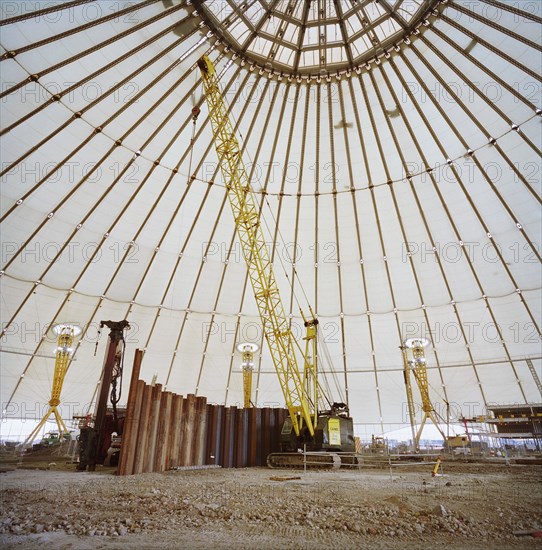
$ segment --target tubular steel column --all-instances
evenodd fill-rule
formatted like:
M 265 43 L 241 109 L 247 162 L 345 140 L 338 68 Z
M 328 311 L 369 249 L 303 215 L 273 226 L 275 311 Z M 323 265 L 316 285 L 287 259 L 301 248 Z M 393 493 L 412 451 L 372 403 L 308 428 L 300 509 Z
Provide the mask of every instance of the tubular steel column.
M 171 408 L 172 392 L 162 392 L 159 414 L 159 421 L 157 433 L 155 452 L 155 459 L 153 471 L 158 472 L 164 471 L 166 467 L 167 448 L 169 433 L 169 419 L 171 412 Z
M 124 423 L 121 442 L 121 448 L 118 467 L 117 471 L 118 475 L 130 475 L 134 473 L 135 458 L 137 450 L 136 444 L 142 404 L 145 387 L 144 381 L 140 380 L 137 383 L 134 402 L 127 407 L 127 416 Z
M 222 405 L 214 405 L 213 410 L 211 432 L 211 441 L 208 450 L 208 464 L 222 465 L 222 460 L 223 454 L 222 447 L 222 443 L 224 420 L 224 411 L 225 407 Z
M 246 465 L 253 467 L 257 465 L 257 420 L 256 422 L 257 409 L 251 407 L 248 411 L 248 426 L 247 430 L 248 450 L 248 464 Z

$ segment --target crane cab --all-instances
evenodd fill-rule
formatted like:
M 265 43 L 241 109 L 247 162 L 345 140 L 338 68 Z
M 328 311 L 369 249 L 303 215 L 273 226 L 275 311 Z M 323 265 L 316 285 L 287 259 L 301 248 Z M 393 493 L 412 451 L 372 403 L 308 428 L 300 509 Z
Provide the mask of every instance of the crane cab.
M 352 418 L 349 416 L 348 409 L 344 403 L 334 403 L 331 410 L 327 411 L 321 411 L 318 416 L 318 420 L 314 432 L 314 437 L 311 437 L 305 429 L 300 437 L 296 437 L 291 418 L 288 417 L 285 421 L 281 433 L 281 446 L 282 452 L 296 452 L 306 446 L 307 451 L 338 452 L 355 452 L 355 442 L 353 424 Z

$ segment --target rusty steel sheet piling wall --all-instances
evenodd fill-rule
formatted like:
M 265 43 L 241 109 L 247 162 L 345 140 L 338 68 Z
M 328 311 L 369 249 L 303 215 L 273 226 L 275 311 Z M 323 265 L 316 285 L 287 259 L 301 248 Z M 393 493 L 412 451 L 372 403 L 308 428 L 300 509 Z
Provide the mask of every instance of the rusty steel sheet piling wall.
M 212 409 L 209 415 L 208 432 L 209 442 L 207 458 L 207 464 L 212 465 L 220 465 L 222 462 L 222 429 L 225 412 L 224 411 L 225 407 L 222 405 L 207 405 Z
M 136 378 L 139 374 L 139 368 L 135 372 L 136 379 L 131 381 L 127 409 L 128 422 L 123 435 L 118 471 L 118 475 L 129 475 L 147 472 L 160 472 L 183 466 L 217 465 L 226 468 L 265 466 L 268 453 L 280 451 L 280 433 L 282 424 L 288 413 L 286 409 L 258 408 L 243 409 L 235 406 L 228 407 L 207 403 L 206 397 L 189 394 L 185 397 L 163 390 L 161 385 L 152 386 Z

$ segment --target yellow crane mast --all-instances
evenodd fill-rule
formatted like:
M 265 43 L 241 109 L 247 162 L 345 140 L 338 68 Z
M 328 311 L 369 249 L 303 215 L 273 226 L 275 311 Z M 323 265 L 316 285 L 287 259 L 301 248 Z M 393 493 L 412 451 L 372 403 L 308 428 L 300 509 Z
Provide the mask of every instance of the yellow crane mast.
M 197 62 L 201 72 L 216 150 L 242 248 L 266 338 L 296 436 L 300 436 L 304 425 L 307 429 L 310 435 L 314 437 L 314 418 L 311 414 L 310 399 L 297 363 L 296 352 L 297 343 L 291 331 L 289 321 L 286 315 L 280 295 L 262 228 L 258 206 L 241 155 L 241 149 L 228 115 L 227 107 L 222 96 L 214 66 L 206 55 Z

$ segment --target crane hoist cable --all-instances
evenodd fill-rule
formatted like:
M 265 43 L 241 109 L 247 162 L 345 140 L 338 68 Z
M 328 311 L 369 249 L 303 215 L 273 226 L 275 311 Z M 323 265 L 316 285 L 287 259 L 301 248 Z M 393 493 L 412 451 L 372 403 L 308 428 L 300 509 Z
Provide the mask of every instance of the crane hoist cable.
M 341 386 L 339 382 L 332 358 L 323 333 L 321 328 L 319 326 L 318 342 L 321 352 L 318 357 L 323 358 L 327 363 L 328 368 L 339 396 L 339 401 L 345 402 L 344 395 L 343 395 Z M 329 382 L 327 375 L 327 371 L 323 368 L 322 373 L 323 377 L 328 387 L 328 395 L 333 396 Z
M 331 355 L 323 337 L 321 329 L 318 327 L 318 336 L 317 341 L 320 349 L 324 350 L 329 369 L 333 377 L 333 380 L 341 402 L 345 401 L 339 381 L 338 381 Z M 302 317 L 304 317 L 303 310 L 299 299 L 295 291 L 294 282 L 291 278 L 284 264 L 284 261 L 280 254 L 276 254 L 285 277 L 290 287 L 292 295 L 298 307 Z M 274 223 L 278 237 L 278 241 L 283 244 L 285 250 L 285 240 L 280 229 L 280 227 L 265 193 L 263 195 L 264 202 L 267 206 Z M 294 264 L 293 269 L 294 277 L 297 281 L 307 305 L 306 308 L 312 312 L 310 302 L 300 277 Z M 327 392 L 320 393 L 331 408 L 332 403 L 327 396 L 333 395 L 325 370 L 321 372 L 326 384 Z M 263 208 L 260 208 L 260 217 L 263 221 L 270 238 L 272 233 L 266 218 Z M 243 150 L 251 162 L 253 162 L 245 146 Z M 304 351 L 296 340 L 298 350 L 304 355 Z M 238 127 L 238 123 L 230 113 L 230 115 Z M 322 355 L 318 354 L 319 358 Z M 321 384 L 319 384 L 321 390 Z

